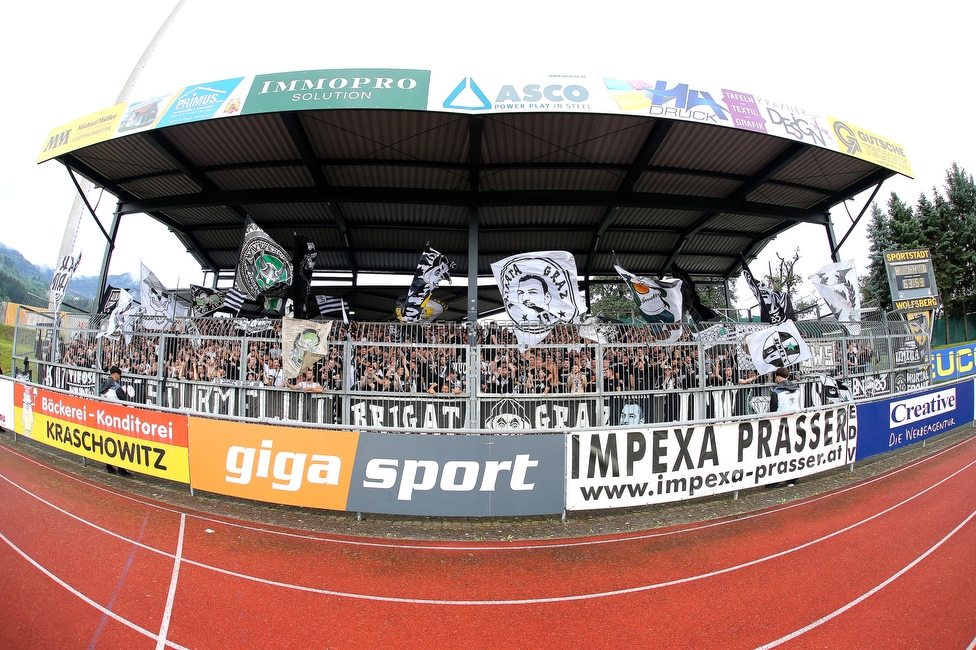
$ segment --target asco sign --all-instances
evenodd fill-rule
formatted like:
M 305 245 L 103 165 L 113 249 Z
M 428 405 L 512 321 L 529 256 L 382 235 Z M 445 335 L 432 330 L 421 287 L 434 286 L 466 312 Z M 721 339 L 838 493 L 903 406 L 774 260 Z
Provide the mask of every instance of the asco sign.
M 918 394 L 858 405 L 858 417 L 862 424 L 857 456 L 858 460 L 907 445 L 972 422 L 974 418 L 974 385 L 972 381 L 964 381 Z

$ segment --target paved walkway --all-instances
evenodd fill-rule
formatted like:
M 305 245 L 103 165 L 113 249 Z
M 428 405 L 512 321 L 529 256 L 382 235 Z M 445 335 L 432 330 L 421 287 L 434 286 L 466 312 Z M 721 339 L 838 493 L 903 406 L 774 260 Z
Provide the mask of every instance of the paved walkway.
M 84 466 L 80 458 L 21 437 L 15 443 L 11 432 L 0 432 L 0 443 L 88 480 L 133 494 L 197 512 L 295 529 L 350 536 L 447 541 L 504 541 L 582 537 L 651 529 L 725 517 L 731 517 L 842 488 L 891 470 L 972 436 L 976 430 L 970 425 L 916 444 L 857 463 L 852 471 L 847 467 L 802 480 L 792 487 L 759 487 L 739 492 L 737 500 L 733 494 L 636 508 L 567 513 L 565 522 L 559 516 L 512 518 L 461 518 L 409 517 L 365 514 L 360 521 L 356 514 L 274 505 L 197 492 L 193 496 L 186 486 L 142 475 L 122 477 L 105 473 L 103 465 L 92 463 Z

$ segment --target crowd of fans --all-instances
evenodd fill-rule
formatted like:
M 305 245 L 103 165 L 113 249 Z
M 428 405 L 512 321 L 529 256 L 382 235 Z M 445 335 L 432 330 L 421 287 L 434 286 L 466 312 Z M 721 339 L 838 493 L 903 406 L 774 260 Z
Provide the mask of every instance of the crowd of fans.
M 281 321 L 268 319 L 258 331 L 236 330 L 232 319 L 198 319 L 179 323 L 177 331 L 132 333 L 117 340 L 101 339 L 92 331 L 79 331 L 60 346 L 59 363 L 88 368 L 118 366 L 126 374 L 197 382 L 226 381 L 305 390 L 342 391 L 346 383 L 351 391 L 446 394 L 468 394 L 468 365 L 478 368 L 477 387 L 482 394 L 564 394 L 663 391 L 763 383 L 769 379 L 738 367 L 736 343 L 718 343 L 705 348 L 704 360 L 699 358 L 699 346 L 686 330 L 679 335 L 646 326 L 618 326 L 613 329 L 614 341 L 601 344 L 580 337 L 579 327 L 557 326 L 541 344 L 527 349 L 520 348 L 512 330 L 492 322 L 478 328 L 474 334 L 481 357 L 468 359 L 468 331 L 461 325 L 412 326 L 364 324 L 336 324 L 328 354 L 295 379 L 286 379 L 282 361 Z M 345 356 L 346 344 L 349 348 L 348 370 Z M 242 344 L 246 346 L 242 365 Z

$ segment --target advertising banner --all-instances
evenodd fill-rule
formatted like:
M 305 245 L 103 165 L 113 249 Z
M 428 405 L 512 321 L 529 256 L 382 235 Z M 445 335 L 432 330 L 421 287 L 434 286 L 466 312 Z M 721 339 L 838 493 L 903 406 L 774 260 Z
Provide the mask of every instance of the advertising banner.
M 354 397 L 350 398 L 350 424 L 359 427 L 377 427 L 393 429 L 460 429 L 466 426 L 468 402 L 466 398 L 443 398 L 425 395 L 424 397 L 403 398 L 381 397 L 360 398 Z
M 426 70 L 375 69 L 339 69 L 335 70 L 312 70 L 256 75 L 247 96 L 242 113 L 249 114 L 280 111 L 311 110 L 349 108 L 425 110 L 427 106 L 430 72 Z
M 88 399 L 74 395 L 59 393 L 17 382 L 14 391 L 14 428 L 16 433 L 53 447 L 103 463 L 177 482 L 188 483 L 187 418 L 179 414 L 135 408 L 116 402 Z
M 912 178 L 914 173 L 903 146 L 848 122 L 829 117 L 830 128 L 838 142 L 838 150 L 853 156 L 893 170 Z
M 431 74 L 430 104 L 432 108 L 469 113 L 498 112 L 592 112 L 605 110 L 607 94 L 600 75 L 574 74 L 555 74 L 516 72 L 510 74 L 448 73 Z
M 0 428 L 12 431 L 14 430 L 14 384 L 13 380 L 7 377 L 0 377 Z
M 157 128 L 217 117 L 225 117 L 240 113 L 243 101 L 243 90 L 239 90 L 243 77 L 228 79 L 185 87 L 178 93 L 173 102 L 158 121 Z
M 37 161 L 39 163 L 79 148 L 107 140 L 113 137 L 127 104 L 122 103 L 62 125 L 51 130 L 46 139 Z
M 862 424 L 863 430 L 857 452 L 857 460 L 899 448 L 969 423 L 974 420 L 974 387 L 971 379 L 950 385 L 942 385 L 924 393 L 857 405 L 858 419 Z
M 564 436 L 560 434 L 498 436 L 492 435 L 416 435 L 363 433 L 360 438 L 347 507 L 349 511 L 436 516 L 536 515 L 562 513 L 564 493 Z
M 358 432 L 326 430 L 264 425 L 189 417 L 189 441 L 193 452 L 190 459 L 191 487 L 213 493 L 253 500 L 289 505 L 345 511 L 346 503 L 359 436 Z
M 931 351 L 932 359 L 932 369 L 931 373 L 933 381 L 942 381 L 969 376 L 976 373 L 976 364 L 974 364 L 974 355 L 976 355 L 976 344 L 971 342 L 956 346 Z
M 785 416 L 733 423 L 674 428 L 642 428 L 569 434 L 566 452 L 568 472 L 566 510 L 580 510 L 638 506 L 708 496 L 807 476 L 853 462 L 858 445 L 858 416 L 852 403 Z

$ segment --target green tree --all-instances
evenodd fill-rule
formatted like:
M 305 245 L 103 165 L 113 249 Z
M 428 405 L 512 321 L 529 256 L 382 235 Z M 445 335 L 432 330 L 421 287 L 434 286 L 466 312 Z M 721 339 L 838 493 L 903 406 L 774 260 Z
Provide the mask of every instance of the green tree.
M 891 310 L 892 304 L 890 290 L 887 277 L 884 253 L 894 249 L 889 218 L 875 202 L 872 206 L 872 217 L 868 227 L 867 237 L 870 243 L 869 254 L 868 276 L 862 284 L 862 297 L 865 302 L 876 301 L 879 308 L 883 311 Z
M 945 197 L 935 192 L 934 206 L 928 209 L 923 229 L 927 236 L 926 243 L 933 256 L 937 284 L 947 314 L 953 316 L 963 316 L 968 308 L 976 306 L 974 281 L 976 277 L 976 252 L 976 186 L 972 175 L 968 175 L 954 162 L 946 174 Z

